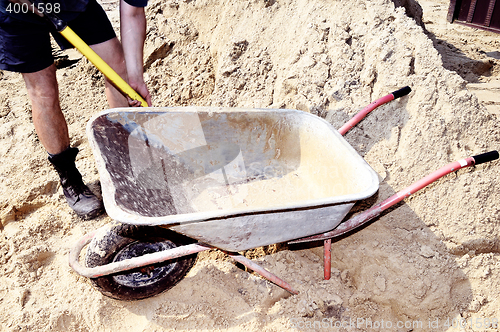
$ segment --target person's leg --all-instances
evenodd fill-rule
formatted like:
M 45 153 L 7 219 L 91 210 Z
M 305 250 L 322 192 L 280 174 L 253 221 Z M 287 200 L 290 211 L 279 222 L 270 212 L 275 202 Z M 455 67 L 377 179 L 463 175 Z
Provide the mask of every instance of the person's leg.
M 56 69 L 54 65 L 50 66 L 37 72 L 22 74 L 25 81 L 32 107 L 32 115 L 34 126 L 40 141 L 49 154 L 57 154 L 68 148 L 70 144 L 67 125 L 59 103 L 59 95 L 58 86 L 56 78 Z
M 122 47 L 120 42 L 116 37 L 98 44 L 89 45 L 100 57 L 126 81 L 128 81 L 125 60 Z M 127 98 L 106 78 L 105 79 L 105 87 L 106 95 L 110 108 L 121 107 L 128 107 L 129 105 Z
M 69 141 L 66 123 L 60 109 L 57 84 L 51 48 L 49 30 L 48 26 L 40 19 L 41 23 L 32 23 L 19 20 L 0 12 L 0 69 L 22 73 L 32 105 L 35 128 L 42 144 L 49 153 L 57 153 L 68 147 Z
M 68 204 L 76 212 L 78 216 L 84 219 L 91 219 L 101 214 L 103 207 L 102 203 L 90 190 L 83 182 L 82 176 L 76 167 L 75 162 L 78 151 L 78 148 L 70 148 L 70 142 L 67 125 L 59 103 L 59 97 L 55 66 L 53 64 L 46 68 L 35 72 L 22 74 L 24 78 L 32 106 L 32 115 L 34 126 L 40 141 L 49 154 L 49 160 L 52 164 L 59 175 L 62 188 Z
M 28 92 L 32 107 L 32 115 L 34 126 L 40 141 L 49 154 L 48 158 L 59 175 L 64 194 L 70 207 L 82 218 L 92 218 L 100 214 L 103 209 L 102 203 L 89 189 L 82 181 L 82 177 L 76 167 L 75 162 L 78 149 L 69 147 L 70 143 L 67 125 L 59 103 L 59 94 L 55 68 L 53 61 L 48 25 L 41 19 L 37 22 L 27 22 L 18 20 L 0 12 L 0 69 L 22 73 Z

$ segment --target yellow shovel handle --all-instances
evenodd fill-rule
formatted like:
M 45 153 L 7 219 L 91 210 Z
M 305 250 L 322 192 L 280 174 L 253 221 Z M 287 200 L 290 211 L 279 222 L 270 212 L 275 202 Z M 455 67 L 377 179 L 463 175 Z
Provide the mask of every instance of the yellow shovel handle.
M 72 44 L 108 78 L 116 87 L 133 100 L 137 100 L 141 102 L 141 106 L 146 107 L 148 106 L 147 102 L 124 80 L 96 53 L 92 49 L 70 28 L 67 26 L 59 32 Z

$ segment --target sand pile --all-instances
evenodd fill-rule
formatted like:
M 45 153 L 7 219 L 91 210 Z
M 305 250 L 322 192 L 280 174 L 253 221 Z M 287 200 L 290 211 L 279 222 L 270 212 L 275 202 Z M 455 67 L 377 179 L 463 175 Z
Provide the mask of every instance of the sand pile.
M 364 229 L 332 244 L 332 280 L 322 281 L 321 247 L 262 248 L 251 253 L 266 268 L 291 283 L 301 294 L 294 296 L 241 269 L 217 252 L 203 254 L 185 279 L 170 291 L 153 298 L 131 303 L 115 301 L 105 297 L 67 266 L 68 250 L 81 235 L 111 221 L 108 217 L 82 223 L 68 210 L 55 174 L 51 169 L 32 126 L 24 83 L 18 74 L 0 72 L 0 149 L 3 160 L 0 170 L 1 199 L 0 276 L 0 331 L 153 331 L 213 329 L 287 331 L 294 327 L 319 330 L 344 323 L 340 331 L 373 330 L 390 330 L 398 331 L 423 330 L 444 331 L 457 318 L 469 319 L 500 319 L 500 303 L 498 297 L 500 245 L 497 234 L 500 217 L 499 162 L 487 164 L 453 173 L 415 195 Z M 360 108 L 383 95 L 409 84 L 414 92 L 375 111 L 345 136 L 349 142 L 380 175 L 381 187 L 376 196 L 355 207 L 356 211 L 382 200 L 448 162 L 499 148 L 500 132 L 497 116 L 488 112 L 466 88 L 466 80 L 443 67 L 441 57 L 421 27 L 390 0 L 358 1 L 285 0 L 227 1 L 202 0 L 188 1 L 153 1 L 148 7 L 149 26 L 146 49 L 146 76 L 155 106 L 200 105 L 298 109 L 321 116 L 338 128 Z M 83 129 L 91 115 L 106 108 L 102 76 L 86 61 L 58 70 L 62 106 L 68 121 L 73 145 L 80 148 L 77 164 L 94 191 L 99 188 L 97 170 Z M 405 2 L 419 22 L 418 4 Z M 105 3 L 116 23 L 116 3 Z

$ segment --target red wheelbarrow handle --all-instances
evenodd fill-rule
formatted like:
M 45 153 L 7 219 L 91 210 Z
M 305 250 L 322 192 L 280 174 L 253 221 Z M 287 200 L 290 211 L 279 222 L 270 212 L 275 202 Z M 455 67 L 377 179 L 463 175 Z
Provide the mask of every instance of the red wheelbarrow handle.
M 288 242 L 291 243 L 301 243 L 321 240 L 325 240 L 342 235 L 366 223 L 381 214 L 382 212 L 442 177 L 450 173 L 466 167 L 476 165 L 498 159 L 499 155 L 498 150 L 485 153 L 457 161 L 449 164 L 437 170 L 406 188 L 402 190 L 380 203 L 365 211 L 342 223 L 336 228 L 329 232 L 300 239 Z
M 411 89 L 408 85 L 383 97 L 375 101 L 368 105 L 363 109 L 359 112 L 338 130 L 341 135 L 343 135 L 352 128 L 358 123 L 369 113 L 378 107 L 388 102 L 407 95 L 411 92 Z

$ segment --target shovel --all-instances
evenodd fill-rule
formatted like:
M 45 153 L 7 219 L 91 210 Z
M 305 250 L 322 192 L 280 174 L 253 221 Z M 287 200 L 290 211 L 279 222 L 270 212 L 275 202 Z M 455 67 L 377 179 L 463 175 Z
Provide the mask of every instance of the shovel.
M 96 53 L 62 20 L 51 11 L 47 11 L 45 3 L 39 0 L 29 0 L 35 8 L 39 9 L 43 16 L 54 25 L 55 29 L 64 37 L 79 51 L 100 71 L 125 95 L 131 99 L 140 101 L 142 107 L 147 107 L 148 105 L 146 101 L 124 80 Z

